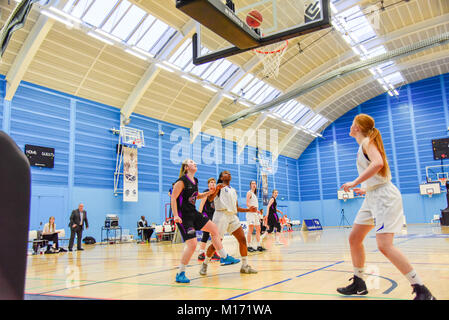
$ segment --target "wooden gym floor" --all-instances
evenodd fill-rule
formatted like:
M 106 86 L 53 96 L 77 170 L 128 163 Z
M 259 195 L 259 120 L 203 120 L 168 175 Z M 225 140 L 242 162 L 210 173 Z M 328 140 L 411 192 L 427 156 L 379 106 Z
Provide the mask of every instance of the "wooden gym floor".
M 26 279 L 26 299 L 89 299 L 202 300 L 206 299 L 223 300 L 289 300 L 360 299 L 393 300 L 412 299 L 412 289 L 408 282 L 390 262 L 377 250 L 374 231 L 370 232 L 365 240 L 366 260 L 367 281 L 369 292 L 367 296 L 341 296 L 335 291 L 338 286 L 346 286 L 353 273 L 348 242 L 350 228 L 326 228 L 322 231 L 308 232 L 295 231 L 282 233 L 281 238 L 283 245 L 276 245 L 269 235 L 262 244 L 269 250 L 249 254 L 249 263 L 260 272 L 254 275 L 239 274 L 241 264 L 220 267 L 219 262 L 211 262 L 207 276 L 199 276 L 200 263 L 195 252 L 185 274 L 191 279 L 190 284 L 179 284 L 174 281 L 184 244 L 173 244 L 166 242 L 143 244 L 132 243 L 109 245 L 86 245 L 84 250 L 57 254 L 29 256 Z M 449 299 L 449 228 L 430 225 L 410 225 L 396 236 L 395 243 L 408 258 L 435 297 L 440 300 Z M 229 253 L 238 258 L 238 248 L 233 237 L 226 237 L 223 244 Z

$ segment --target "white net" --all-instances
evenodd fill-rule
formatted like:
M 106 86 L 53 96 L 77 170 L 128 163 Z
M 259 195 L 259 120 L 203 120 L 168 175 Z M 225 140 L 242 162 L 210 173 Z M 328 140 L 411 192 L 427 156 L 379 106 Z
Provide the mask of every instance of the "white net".
M 255 54 L 257 55 L 262 62 L 264 67 L 263 71 L 263 75 L 266 77 L 274 78 L 278 77 L 281 60 L 286 51 L 288 45 L 288 41 L 283 41 L 283 42 L 272 44 L 258 49 L 254 49 Z

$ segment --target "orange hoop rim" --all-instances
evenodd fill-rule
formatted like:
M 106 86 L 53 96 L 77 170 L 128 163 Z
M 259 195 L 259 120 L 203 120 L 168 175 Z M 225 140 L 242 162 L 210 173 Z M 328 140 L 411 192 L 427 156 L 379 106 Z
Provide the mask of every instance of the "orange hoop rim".
M 285 45 L 278 49 L 279 50 L 269 51 L 262 51 L 257 49 L 253 49 L 253 51 L 254 51 L 261 54 L 273 54 L 278 53 L 286 49 L 288 45 L 288 40 L 285 40 Z

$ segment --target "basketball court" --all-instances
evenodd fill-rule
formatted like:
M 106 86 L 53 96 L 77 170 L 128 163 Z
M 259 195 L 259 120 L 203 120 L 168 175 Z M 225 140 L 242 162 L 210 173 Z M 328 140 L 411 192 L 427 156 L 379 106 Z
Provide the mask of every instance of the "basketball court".
M 200 263 L 193 258 L 187 269 L 191 277 L 191 284 L 178 284 L 173 281 L 183 248 L 183 244 L 127 244 L 100 246 L 86 246 L 83 252 L 74 254 L 35 256 L 29 258 L 25 291 L 27 299 L 37 299 L 54 298 L 150 300 L 331 300 L 339 299 L 386 300 L 409 300 L 411 290 L 405 279 L 385 258 L 377 249 L 373 233 L 369 235 L 366 242 L 367 260 L 367 272 L 370 276 L 369 294 L 365 296 L 342 296 L 335 291 L 335 286 L 347 282 L 352 275 L 352 267 L 349 254 L 348 237 L 350 228 L 327 228 L 322 231 L 306 232 L 300 231 L 286 232 L 281 235 L 282 246 L 269 241 L 265 242 L 266 252 L 249 254 L 252 264 L 260 272 L 256 275 L 243 275 L 239 273 L 239 266 L 220 266 L 219 262 L 213 262 L 205 277 L 199 275 Z M 396 244 L 406 254 L 436 296 L 442 299 L 449 299 L 449 287 L 439 284 L 449 279 L 447 248 L 449 241 L 449 234 L 447 228 L 427 226 L 410 226 L 397 236 Z M 233 255 L 239 251 L 233 239 L 229 238 L 223 243 Z
M 26 156 L 31 180 L 5 180 L 0 190 L 30 189 L 30 201 L 10 200 L 20 215 L 16 215 L 23 225 L 17 246 L 3 254 L 11 261 L 9 275 L 26 267 L 10 284 L 16 293 L 5 298 L 32 300 L 146 300 L 207 301 L 367 300 L 386 301 L 410 300 L 414 298 L 409 280 L 379 250 L 374 228 L 364 240 L 366 258 L 364 276 L 368 293 L 344 295 L 335 290 L 355 279 L 349 238 L 354 220 L 366 196 L 342 186 L 358 177 L 358 143 L 350 133 L 356 115 L 370 114 L 382 136 L 390 169 L 388 177 L 401 193 L 404 210 L 402 230 L 394 237 L 394 245 L 407 257 L 420 279 L 438 300 L 449 300 L 449 137 L 449 2 L 445 0 L 154 0 L 52 0 L 48 1 L 8 0 L 0 5 L 2 32 L 2 59 L 0 65 L 0 128 L 10 139 L 7 144 L 18 147 L 18 157 Z M 206 275 L 200 275 L 201 264 L 197 247 L 186 266 L 179 262 L 189 247 L 181 235 L 189 234 L 200 243 L 202 231 L 181 229 L 176 212 L 188 201 L 199 210 L 201 193 L 209 192 L 208 178 L 218 179 L 223 171 L 230 171 L 240 207 L 250 210 L 248 188 L 255 180 L 258 208 L 291 222 L 293 230 L 283 229 L 264 236 L 257 245 L 266 249 L 248 253 L 247 260 L 229 266 L 211 260 Z M 188 198 L 183 188 L 178 198 L 171 199 L 182 168 L 197 192 Z M 233 235 L 225 234 L 222 247 L 229 256 L 241 259 L 241 249 Z M 71 249 L 65 253 L 44 237 L 43 229 L 51 227 L 50 215 L 56 221 L 59 247 Z M 81 227 L 84 249 L 73 247 L 75 229 Z M 246 238 L 248 229 L 246 212 L 237 213 Z M 242 273 L 243 262 L 258 270 L 254 275 Z M 186 169 L 182 164 L 187 158 L 195 161 L 195 169 Z M 190 283 L 179 281 L 178 275 L 185 271 Z M 81 215 L 79 226 L 72 219 L 75 210 Z M 274 196 L 278 210 L 267 207 Z M 91 237 L 95 243 L 88 244 L 85 237 Z M 15 227 L 15 220 L 3 219 Z

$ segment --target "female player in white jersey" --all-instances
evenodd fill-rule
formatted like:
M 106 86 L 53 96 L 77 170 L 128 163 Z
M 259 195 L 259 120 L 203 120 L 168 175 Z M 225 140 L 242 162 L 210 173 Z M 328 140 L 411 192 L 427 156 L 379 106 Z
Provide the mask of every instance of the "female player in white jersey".
M 215 210 L 213 218 L 213 221 L 217 226 L 222 239 L 226 232 L 233 235 L 237 240 L 239 244 L 239 249 L 242 261 L 240 273 L 251 274 L 258 272 L 248 264 L 247 257 L 248 252 L 246 240 L 244 232 L 237 214 L 239 212 L 249 212 L 247 211 L 258 212 L 254 206 L 248 209 L 242 208 L 238 206 L 238 202 L 237 191 L 230 186 L 231 174 L 227 171 L 222 171 L 217 182 L 217 187 L 214 193 L 210 197 L 210 199 L 214 199 Z M 215 249 L 215 244 L 213 243 L 208 248 L 206 254 L 206 258 L 203 263 L 200 272 L 201 275 L 206 275 L 208 262 L 209 262 Z M 223 261 L 221 257 L 220 262 Z
M 250 211 L 246 213 L 246 219 L 248 227 L 247 238 L 248 250 L 249 252 L 262 251 L 267 250 L 261 246 L 261 234 L 260 219 L 259 217 L 260 211 L 254 212 Z M 253 207 L 258 208 L 257 187 L 257 181 L 250 181 L 250 189 L 247 193 L 246 198 L 246 203 L 248 208 Z M 252 234 L 255 227 L 256 233 L 257 247 L 255 248 L 252 247 Z
M 195 204 L 197 199 L 201 199 L 208 196 L 215 190 L 213 189 L 208 192 L 202 193 L 198 193 L 198 179 L 194 176 L 197 170 L 196 163 L 191 159 L 183 161 L 180 172 L 180 176 L 174 185 L 171 197 L 171 204 L 173 212 L 174 221 L 177 225 L 179 229 L 186 246 L 181 259 L 181 263 L 179 267 L 179 271 L 176 275 L 176 282 L 183 283 L 189 283 L 190 281 L 185 274 L 185 270 L 197 246 L 196 230 L 200 230 L 209 232 L 212 238 L 212 242 L 221 256 L 222 264 L 231 264 L 240 262 L 227 254 L 223 247 L 217 226 L 211 221 L 196 210 Z
M 394 234 L 401 231 L 403 223 L 403 211 L 402 198 L 399 190 L 391 183 L 391 174 L 387 160 L 380 132 L 375 126 L 374 119 L 367 114 L 360 114 L 355 117 L 350 130 L 350 136 L 356 139 L 359 146 L 356 163 L 359 176 L 354 181 L 343 184 L 341 188 L 348 192 L 352 188 L 357 194 L 366 194 L 363 204 L 356 217 L 349 239 L 352 261 L 354 269 L 353 283 L 345 287 L 336 289 L 339 293 L 347 295 L 366 295 L 368 291 L 364 281 L 365 253 L 363 242 L 368 233 L 375 227 L 377 246 L 380 251 L 411 283 L 416 300 L 430 300 L 435 299 L 430 292 L 424 285 L 406 257 L 393 244 Z M 356 188 L 360 183 L 362 188 Z

